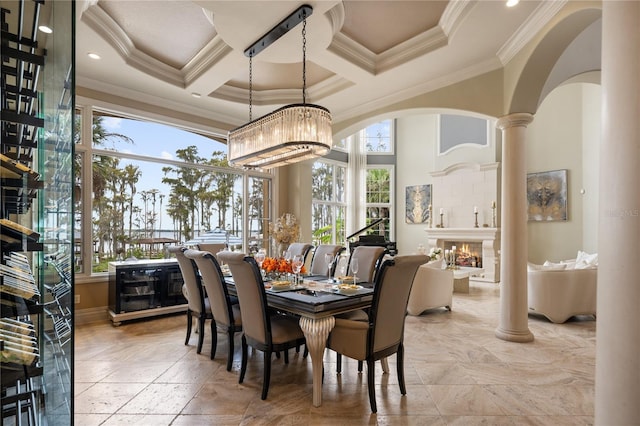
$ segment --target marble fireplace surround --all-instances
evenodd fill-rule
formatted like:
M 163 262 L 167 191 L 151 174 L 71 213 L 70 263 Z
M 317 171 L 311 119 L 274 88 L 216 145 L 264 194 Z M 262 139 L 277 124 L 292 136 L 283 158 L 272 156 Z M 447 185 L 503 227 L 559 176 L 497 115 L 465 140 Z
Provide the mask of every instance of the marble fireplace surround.
M 453 241 L 458 243 L 473 242 L 482 242 L 482 267 L 485 271 L 479 276 L 473 276 L 472 280 L 492 282 L 496 283 L 500 281 L 500 265 L 499 261 L 500 239 L 500 228 L 486 228 L 426 228 L 428 240 L 428 245 L 427 250 L 434 248 L 441 248 L 444 252 L 445 243 Z

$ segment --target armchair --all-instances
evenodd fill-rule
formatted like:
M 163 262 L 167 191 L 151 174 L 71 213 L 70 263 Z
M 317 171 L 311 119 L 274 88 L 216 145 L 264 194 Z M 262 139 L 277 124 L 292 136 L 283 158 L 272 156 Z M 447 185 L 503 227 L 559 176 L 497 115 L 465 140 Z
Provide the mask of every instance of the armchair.
M 419 315 L 428 309 L 443 307 L 451 311 L 454 286 L 454 278 L 453 271 L 445 269 L 439 268 L 441 261 L 434 261 L 436 262 L 426 264 L 419 267 L 415 277 L 408 303 L 407 310 L 410 315 Z

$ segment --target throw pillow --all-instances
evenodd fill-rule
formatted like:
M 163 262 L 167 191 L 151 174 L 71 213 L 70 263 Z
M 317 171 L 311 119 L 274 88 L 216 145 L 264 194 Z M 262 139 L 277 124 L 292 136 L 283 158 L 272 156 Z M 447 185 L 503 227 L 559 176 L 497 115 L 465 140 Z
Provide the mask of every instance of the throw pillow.
M 576 262 L 575 269 L 581 269 L 596 268 L 598 265 L 598 253 L 593 254 L 589 254 L 579 250 L 576 258 Z

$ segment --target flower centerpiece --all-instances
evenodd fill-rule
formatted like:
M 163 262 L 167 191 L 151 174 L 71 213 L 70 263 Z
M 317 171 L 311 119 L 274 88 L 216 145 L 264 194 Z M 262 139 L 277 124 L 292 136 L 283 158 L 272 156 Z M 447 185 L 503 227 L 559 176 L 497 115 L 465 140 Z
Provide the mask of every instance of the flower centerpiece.
M 298 240 L 300 233 L 300 227 L 297 218 L 292 213 L 285 213 L 274 222 L 269 224 L 269 231 L 277 245 L 277 254 L 282 253 L 292 243 Z
M 442 253 L 442 249 L 438 247 L 433 247 L 430 249 L 429 256 L 431 261 L 438 260 L 440 257 Z
M 262 268 L 265 272 L 265 275 L 273 279 L 276 279 L 285 274 L 289 274 L 293 273 L 292 261 L 282 258 L 266 257 L 262 264 Z M 305 266 L 303 265 L 300 273 L 305 274 L 306 272 Z

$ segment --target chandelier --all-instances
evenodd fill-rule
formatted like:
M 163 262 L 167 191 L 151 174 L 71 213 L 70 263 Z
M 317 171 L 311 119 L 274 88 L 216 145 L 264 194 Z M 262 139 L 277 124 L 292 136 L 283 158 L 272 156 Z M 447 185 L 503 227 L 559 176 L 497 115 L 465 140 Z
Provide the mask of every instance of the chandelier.
M 306 103 L 306 18 L 311 15 L 313 8 L 308 5 L 303 5 L 245 50 L 244 54 L 249 57 L 249 122 L 228 132 L 228 157 L 230 165 L 247 169 L 268 169 L 326 155 L 332 148 L 331 116 L 329 110 L 321 106 Z M 302 76 L 303 80 L 302 91 L 302 103 L 287 105 L 252 121 L 252 58 L 295 26 L 301 22 L 303 23 L 302 32 Z

